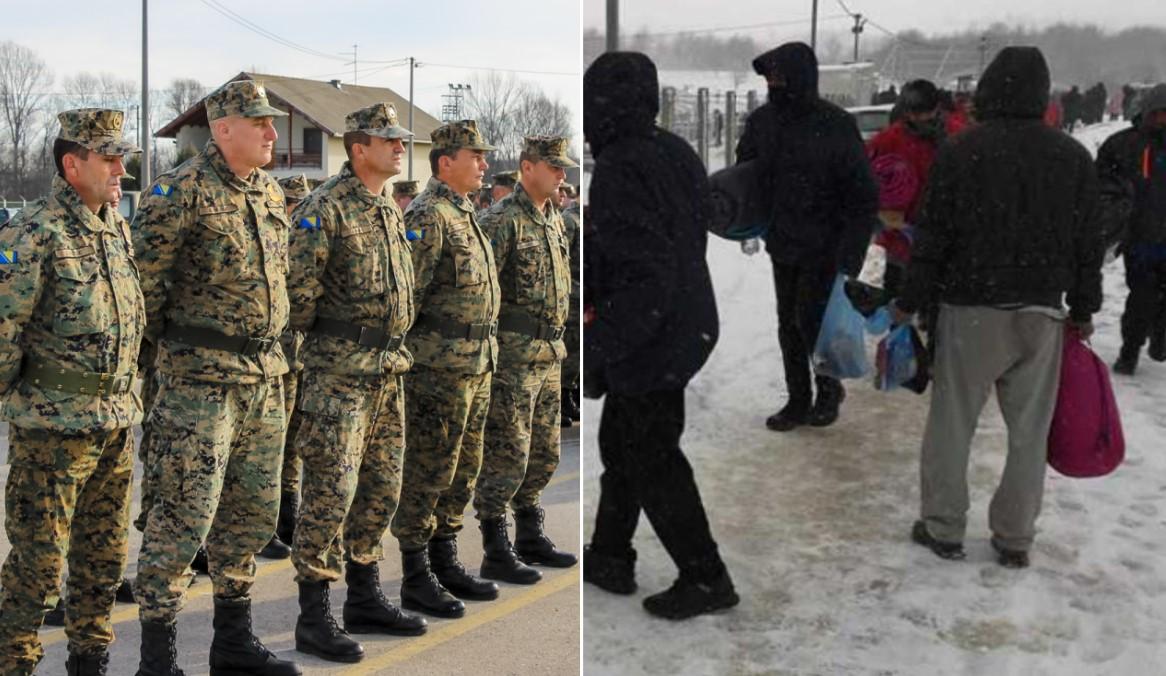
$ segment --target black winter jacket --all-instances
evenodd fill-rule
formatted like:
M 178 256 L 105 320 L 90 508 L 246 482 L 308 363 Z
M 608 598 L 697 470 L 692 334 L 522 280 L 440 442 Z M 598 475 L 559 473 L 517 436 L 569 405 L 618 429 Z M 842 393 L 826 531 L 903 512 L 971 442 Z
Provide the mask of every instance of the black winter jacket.
M 1127 253 L 1143 245 L 1166 245 L 1166 131 L 1149 127 L 1147 113 L 1166 108 L 1166 85 L 1157 85 L 1143 96 L 1134 126 L 1120 131 L 1109 137 L 1099 149 L 1096 164 L 1099 181 L 1101 212 L 1108 245 L 1120 240 L 1124 242 Z
M 1041 119 L 1048 102 L 1049 72 L 1043 57 L 1035 48 L 1013 47 L 1004 48 L 984 73 L 976 94 L 976 112 L 981 123 L 956 136 L 939 153 L 931 173 L 903 294 L 896 302 L 901 309 L 912 312 L 934 299 L 954 305 L 1012 306 L 1029 305 L 1061 307 L 1064 294 L 1073 319 L 1084 321 L 1100 308 L 1102 297 L 1100 268 L 1103 258 L 1102 232 L 1096 215 L 1097 183 L 1091 159 L 1084 147 L 1069 136 L 1045 125 Z

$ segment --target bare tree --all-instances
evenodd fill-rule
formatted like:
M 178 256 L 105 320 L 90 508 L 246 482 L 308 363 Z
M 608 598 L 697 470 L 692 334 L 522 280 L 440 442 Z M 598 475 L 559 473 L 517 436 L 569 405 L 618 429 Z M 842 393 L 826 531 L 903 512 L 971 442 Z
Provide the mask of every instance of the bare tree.
M 571 118 L 569 109 L 559 101 L 553 101 L 539 88 L 529 82 L 517 79 L 511 74 L 503 75 L 492 71 L 488 75 L 472 79 L 470 94 L 467 100 L 467 114 L 474 119 L 487 141 L 498 148 L 492 161 L 497 167 L 516 166 L 524 136 L 537 135 L 571 136 Z
M 9 186 L 20 191 L 25 177 L 30 132 L 53 80 L 53 75 L 43 60 L 30 49 L 11 41 L 0 42 L 0 115 L 4 124 L 10 158 L 8 167 L 10 176 Z
M 175 78 L 166 92 L 166 102 L 167 112 L 176 117 L 181 114 L 201 100 L 207 94 L 207 88 L 201 84 L 198 80 L 189 78 Z
M 570 110 L 559 101 L 550 99 L 540 90 L 530 87 L 524 91 L 512 115 L 515 133 L 521 136 L 541 135 L 567 137 L 572 135 Z

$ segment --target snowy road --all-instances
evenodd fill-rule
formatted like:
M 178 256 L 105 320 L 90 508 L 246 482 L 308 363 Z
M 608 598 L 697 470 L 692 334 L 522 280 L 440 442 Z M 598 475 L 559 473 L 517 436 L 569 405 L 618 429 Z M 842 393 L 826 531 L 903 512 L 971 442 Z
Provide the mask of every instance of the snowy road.
M 638 605 L 644 596 L 667 587 L 677 573 L 644 519 L 637 540 L 639 593 L 633 598 L 615 597 L 585 584 L 584 654 L 586 674 L 991 675 L 1133 675 L 1166 673 L 1166 365 L 1143 360 L 1136 377 L 1115 379 L 1128 445 L 1126 463 L 1112 476 L 1094 480 L 1067 479 L 1050 471 L 1031 569 L 1012 572 L 996 565 L 988 543 L 987 504 L 1003 465 L 1006 429 L 992 399 L 976 435 L 969 474 L 972 490 L 966 562 L 945 562 L 909 542 L 908 531 L 918 511 L 918 453 L 928 399 L 907 392 L 879 393 L 867 381 L 850 381 L 841 419 L 834 427 L 777 434 L 765 430 L 764 419 L 784 401 L 770 264 L 764 254 L 748 258 L 734 244 L 710 240 L 709 258 L 722 319 L 722 337 L 709 363 L 688 389 L 688 428 L 682 444 L 694 466 L 714 530 L 743 600 L 735 611 L 678 624 L 649 618 Z M 1106 265 L 1105 306 L 1096 319 L 1095 351 L 1111 363 L 1119 348 L 1119 319 L 1126 292 L 1119 262 Z M 596 440 L 601 404 L 588 401 L 584 441 L 584 533 L 590 537 L 600 469 Z M 1078 134 L 1090 150 L 1121 125 L 1107 124 Z

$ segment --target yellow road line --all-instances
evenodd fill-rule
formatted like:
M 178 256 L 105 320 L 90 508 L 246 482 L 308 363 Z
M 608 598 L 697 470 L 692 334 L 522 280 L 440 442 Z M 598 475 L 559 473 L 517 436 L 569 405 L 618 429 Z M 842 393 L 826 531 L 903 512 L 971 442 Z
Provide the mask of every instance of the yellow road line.
M 577 481 L 579 478 L 579 472 L 576 471 L 565 475 L 555 477 L 550 480 L 545 488 L 549 488 L 557 484 L 569 481 Z
M 536 585 L 531 590 L 513 597 L 491 603 L 485 609 L 449 623 L 435 630 L 431 627 L 425 635 L 410 641 L 391 651 L 363 661 L 359 664 L 340 672 L 341 676 L 366 676 L 377 673 L 386 667 L 406 660 L 491 622 L 511 614 L 537 601 L 578 584 L 579 580 L 579 569 L 575 568 L 570 571 Z

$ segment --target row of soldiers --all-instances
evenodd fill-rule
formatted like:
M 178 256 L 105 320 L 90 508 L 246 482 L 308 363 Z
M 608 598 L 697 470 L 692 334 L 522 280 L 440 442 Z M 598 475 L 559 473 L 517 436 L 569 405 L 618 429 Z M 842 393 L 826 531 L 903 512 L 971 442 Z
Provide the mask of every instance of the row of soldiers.
M 432 131 L 431 180 L 405 213 L 384 193 L 387 180 L 400 172 L 407 131 L 390 104 L 375 104 L 346 116 L 345 166 L 289 211 L 281 186 L 265 172 L 277 137 L 272 119 L 286 114 L 271 106 L 261 83 L 245 80 L 226 84 L 204 99 L 212 137 L 203 151 L 150 185 L 131 226 L 114 210 L 125 155 L 139 150 L 122 138 L 123 112 L 101 109 L 66 110 L 53 151 L 57 169 L 49 196 L 0 230 L 0 388 L 10 432 L 5 528 L 13 547 L 0 572 L 0 674 L 31 674 L 44 654 L 36 632 L 58 592 L 64 558 L 69 564 L 65 609 L 69 674 L 106 674 L 113 633 L 110 612 L 127 560 L 134 424 L 142 422 L 142 540 L 134 586 L 141 624 L 140 676 L 177 675 L 176 622 L 193 575 L 191 564 L 204 542 L 215 596 L 209 673 L 301 674 L 300 667 L 271 653 L 252 632 L 250 589 L 255 579 L 255 553 L 272 542 L 281 506 L 281 468 L 293 454 L 302 462 L 302 496 L 290 544 L 301 606 L 295 629 L 296 649 L 336 661 L 359 662 L 365 651 L 350 633 L 422 634 L 428 623 L 387 601 L 377 571 L 386 529 L 398 540 L 403 566 L 402 607 L 438 617 L 461 617 L 465 599 L 496 599 L 498 585 L 468 573 L 458 558 L 456 541 L 465 508 L 473 499 L 485 546 L 481 576 L 519 584 L 535 584 L 542 574 L 529 564 L 569 567 L 577 561 L 544 534 L 540 496 L 558 464 L 560 371 L 571 292 L 571 238 L 550 199 L 570 166 L 564 138 L 528 137 L 521 157 L 523 177 L 514 194 L 478 219 L 467 196 L 480 186 L 491 147 L 468 119 Z M 344 573 L 347 589 L 342 630 L 330 612 L 328 589 Z M 133 387 L 139 365 L 148 368 L 141 399 Z M 518 526 L 513 544 L 506 526 L 509 507 Z

